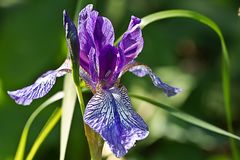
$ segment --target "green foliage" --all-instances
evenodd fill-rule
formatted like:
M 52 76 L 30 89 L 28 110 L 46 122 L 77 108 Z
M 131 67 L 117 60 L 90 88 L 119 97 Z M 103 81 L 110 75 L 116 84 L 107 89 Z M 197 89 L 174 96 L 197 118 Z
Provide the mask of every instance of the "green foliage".
M 222 82 L 225 107 L 227 120 L 227 124 L 229 132 L 233 132 L 232 125 L 231 100 L 231 95 L 230 90 L 231 86 L 230 79 L 230 62 L 224 38 L 221 31 L 215 22 L 205 16 L 202 15 L 196 12 L 187 10 L 171 10 L 167 11 L 164 11 L 155 13 L 142 18 L 141 27 L 142 29 L 151 23 L 156 21 L 159 20 L 170 18 L 183 17 L 193 19 L 198 21 L 208 26 L 213 30 L 216 32 L 219 37 L 221 43 L 222 51 L 222 78 Z M 239 159 L 237 149 L 236 143 L 234 140 L 230 139 L 232 152 L 233 152 L 233 159 L 238 160 Z
M 188 90 L 189 94 L 183 102 L 178 104 L 179 110 L 168 106 L 176 105 L 165 105 L 153 100 L 153 95 L 150 100 L 145 97 L 138 97 L 146 100 L 164 109 L 169 114 L 188 122 L 219 134 L 239 139 L 239 137 L 232 134 L 232 123 L 234 122 L 235 133 L 239 135 L 239 108 L 235 107 L 239 105 L 239 87 L 240 73 L 238 61 L 239 57 L 239 30 L 240 24 L 237 15 L 237 3 L 228 1 L 204 1 L 200 0 L 194 1 L 186 0 L 173 1 L 151 0 L 134 0 L 130 1 L 122 0 L 121 4 L 114 1 L 102 1 L 97 3 L 97 11 L 115 21 L 114 25 L 117 35 L 121 35 L 125 30 L 129 21 L 130 15 L 143 16 L 161 10 L 173 8 L 180 8 L 189 10 L 173 10 L 160 12 L 143 18 L 142 27 L 155 20 L 177 17 L 184 17 L 194 19 L 212 28 L 220 38 L 221 47 L 216 36 L 200 25 L 184 19 L 162 21 L 161 23 L 157 22 L 144 29 L 145 47 L 139 58 L 144 63 L 148 63 L 157 69 L 161 66 L 169 65 L 178 67 L 186 74 L 194 77 L 194 86 Z M 1 124 L 0 141 L 0 159 L 12 159 L 16 146 L 16 142 L 21 130 L 20 126 L 24 125 L 26 117 L 33 112 L 23 131 L 16 155 L 17 159 L 23 159 L 27 146 L 26 141 L 35 139 L 35 130 L 42 125 L 36 124 L 31 127 L 32 134 L 28 134 L 32 122 L 40 111 L 33 106 L 47 99 L 40 100 L 28 108 L 23 108 L 16 105 L 6 96 L 6 91 L 29 83 L 43 71 L 58 66 L 66 56 L 66 43 L 64 38 L 64 30 L 62 26 L 62 11 L 65 7 L 70 13 L 75 13 L 75 5 L 79 9 L 84 5 L 73 1 L 43 1 L 39 2 L 19 0 L 9 3 L 0 4 L 0 16 L 1 22 L 0 31 L 1 35 L 0 40 L 0 120 Z M 191 157 L 198 159 L 229 159 L 229 145 L 216 135 L 217 144 L 209 150 L 188 142 L 183 142 L 182 139 L 169 140 L 163 136 L 161 139 L 155 143 L 138 145 L 127 156 L 134 159 L 185 159 Z M 48 138 L 44 147 L 39 147 L 60 118 L 61 109 L 57 109 L 49 119 L 31 148 L 30 157 L 33 157 L 39 148 L 37 157 L 45 157 L 41 159 L 53 159 L 59 152 L 58 148 L 50 143 L 56 142 L 55 137 L 59 138 L 56 132 L 52 133 L 53 136 Z M 74 135 L 74 140 L 70 142 L 71 152 L 66 151 L 66 160 L 72 155 L 71 160 L 79 159 L 79 153 L 86 151 L 87 146 L 83 146 L 83 137 L 78 128 L 72 128 L 71 133 L 61 134 L 61 154 L 65 153 L 68 136 Z M 125 75 L 123 83 L 133 88 L 137 86 L 143 88 L 141 93 L 136 90 L 130 90 L 134 93 L 155 95 L 151 86 L 144 82 L 138 83 L 136 79 L 129 78 Z M 223 32 L 231 53 L 232 81 L 230 81 L 230 65 L 227 51 L 223 36 L 218 26 L 207 17 L 210 17 L 219 25 Z M 224 112 L 227 116 L 228 132 L 200 120 L 204 119 L 225 129 Z M 190 68 L 198 72 L 190 72 L 184 66 L 186 61 L 194 64 Z M 219 81 L 219 58 L 221 61 L 223 83 Z M 51 93 L 53 93 L 62 88 L 61 79 Z M 79 136 L 80 144 L 76 147 L 75 135 Z M 47 116 L 42 113 L 38 118 L 42 121 Z M 191 11 L 189 9 L 206 14 L 206 17 Z M 219 88 L 219 84 L 222 84 L 224 90 L 223 95 Z M 71 122 L 70 117 L 66 122 L 70 128 Z M 232 143 L 232 149 L 236 150 L 236 144 Z M 223 52 L 222 56 L 218 55 L 220 48 Z M 223 100 L 226 112 L 222 110 Z M 235 114 L 231 115 L 231 105 L 233 110 Z M 230 96 L 230 89 L 232 89 L 233 96 Z M 77 124 L 82 125 L 77 117 Z M 66 114 L 71 115 L 71 109 Z M 158 74 L 166 79 L 165 75 Z M 187 49 L 181 50 L 185 45 Z M 210 94 L 212 90 L 216 94 Z M 51 150 L 50 154 L 45 150 Z
M 38 115 L 47 107 L 51 104 L 63 98 L 64 95 L 63 92 L 59 92 L 57 93 L 47 100 L 34 111 L 27 121 L 22 133 L 18 147 L 15 157 L 15 160 L 22 160 L 24 159 L 24 155 L 26 146 L 27 139 L 29 131 L 30 128 L 33 122 Z
M 71 126 L 72 119 L 76 101 L 76 94 L 74 86 L 71 75 L 66 75 L 64 83 L 64 91 L 65 95 L 63 99 L 62 110 L 61 128 L 60 145 L 60 160 L 64 160 L 66 150 L 67 146 L 68 139 Z
M 214 132 L 214 133 L 222 135 L 239 140 L 240 142 L 240 137 L 224 130 L 208 123 L 195 117 L 181 111 L 171 106 L 166 105 L 162 103 L 147 97 L 141 96 L 134 94 L 130 94 L 131 97 L 136 98 L 140 100 L 145 101 L 154 105 L 161 108 L 162 109 L 169 114 L 173 116 L 190 124 L 195 125 L 201 128 Z

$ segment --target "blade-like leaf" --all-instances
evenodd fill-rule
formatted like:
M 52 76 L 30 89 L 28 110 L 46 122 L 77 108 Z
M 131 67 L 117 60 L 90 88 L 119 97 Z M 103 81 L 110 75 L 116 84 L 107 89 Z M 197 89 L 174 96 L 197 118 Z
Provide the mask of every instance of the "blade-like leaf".
M 210 19 L 205 16 L 193 11 L 187 10 L 166 10 L 168 11 L 163 11 L 152 14 L 142 18 L 141 27 L 142 29 L 148 25 L 149 24 L 156 21 L 169 18 L 173 18 L 180 17 L 189 18 L 200 22 L 210 27 L 218 36 L 220 40 L 222 49 L 222 69 L 221 67 L 222 75 L 222 82 L 225 107 L 227 123 L 228 131 L 232 133 L 233 133 L 232 123 L 231 98 L 231 94 L 230 87 L 231 89 L 230 76 L 230 62 L 227 49 L 223 35 L 217 24 Z M 234 160 L 238 160 L 239 158 L 235 141 L 232 139 L 230 139 L 232 152 Z M 120 40 L 118 39 L 117 43 Z
M 133 94 L 129 94 L 130 96 L 131 97 L 136 98 L 143 101 L 147 102 L 159 107 L 165 111 L 169 114 L 179 119 L 194 125 L 219 134 L 236 139 L 240 141 L 240 137 L 224 130 L 206 122 L 188 114 L 181 111 L 173 107 L 171 107 L 167 105 L 161 103 L 152 99 L 146 97 Z
M 40 112 L 46 108 L 46 107 L 55 102 L 63 98 L 64 94 L 63 92 L 58 92 L 47 100 L 34 111 L 28 120 L 24 127 L 20 140 L 15 157 L 14 159 L 17 160 L 23 160 L 24 156 L 25 149 L 28 133 L 32 123 L 37 116 L 38 116 Z
M 31 149 L 30 150 L 29 154 L 27 155 L 26 160 L 32 160 L 34 157 L 37 151 L 42 143 L 45 139 L 55 126 L 60 119 L 61 118 L 61 114 L 62 110 L 61 108 L 57 108 L 52 114 L 45 125 L 41 131 L 39 135 L 34 142 L 34 143 Z
M 64 85 L 64 90 L 65 96 L 63 100 L 62 108 L 63 112 L 62 110 L 61 128 L 60 145 L 60 160 L 64 160 L 67 144 L 68 139 L 73 115 L 75 105 L 76 101 L 76 93 L 74 84 L 72 80 L 71 75 L 67 75 L 65 78 Z
M 224 39 L 221 31 L 215 22 L 205 16 L 193 11 L 187 10 L 169 10 L 165 11 L 157 12 L 155 13 L 142 18 L 141 24 L 140 24 L 142 29 L 151 23 L 160 20 L 170 18 L 183 17 L 193 19 L 202 23 L 208 26 L 214 31 L 216 32 L 220 39 L 222 47 L 224 59 L 225 60 L 227 65 L 229 65 L 229 60 L 228 53 Z

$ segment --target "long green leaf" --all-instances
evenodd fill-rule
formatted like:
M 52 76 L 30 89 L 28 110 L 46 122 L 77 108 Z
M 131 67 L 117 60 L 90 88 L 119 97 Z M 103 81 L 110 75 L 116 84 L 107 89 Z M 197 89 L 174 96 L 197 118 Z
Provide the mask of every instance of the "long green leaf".
M 50 117 L 45 125 L 37 138 L 34 143 L 31 149 L 30 150 L 29 154 L 27 155 L 26 160 L 32 160 L 34 157 L 37 151 L 42 143 L 48 135 L 52 130 L 59 120 L 60 120 L 61 116 L 62 109 L 61 108 L 57 108 Z
M 68 139 L 73 115 L 75 105 L 76 101 L 76 93 L 74 84 L 72 80 L 71 75 L 67 75 L 65 78 L 64 85 L 64 89 L 65 97 L 63 98 L 62 111 L 61 127 L 60 146 L 60 160 L 64 160 L 67 144 Z
M 76 94 L 74 86 L 71 77 L 71 75 L 67 75 L 65 78 L 64 85 L 64 95 L 62 107 L 57 109 L 52 115 L 41 131 L 39 135 L 35 141 L 28 155 L 27 156 L 26 160 L 32 160 L 40 146 L 54 127 L 57 123 L 61 117 L 62 114 L 61 127 L 60 147 L 60 158 L 64 160 L 66 148 L 69 135 L 70 128 L 72 120 L 72 117 L 76 100 Z
M 185 10 L 166 10 L 168 11 L 163 11 L 152 14 L 142 18 L 141 27 L 142 29 L 148 25 L 149 24 L 156 21 L 169 18 L 183 17 L 192 19 L 202 23 L 210 27 L 218 36 L 220 40 L 222 49 L 222 82 L 225 107 L 228 131 L 232 133 L 233 133 L 232 123 L 231 98 L 231 94 L 230 90 L 231 86 L 230 79 L 230 62 L 227 49 L 223 35 L 217 24 L 210 19 L 205 16 L 193 11 Z M 236 143 L 233 139 L 230 139 L 231 145 L 232 155 L 233 153 L 233 159 L 238 160 L 239 160 Z
M 32 114 L 25 125 L 21 136 L 20 140 L 15 157 L 14 159 L 17 160 L 23 160 L 24 156 L 26 143 L 28 134 L 32 123 L 37 116 L 38 116 L 40 112 L 46 108 L 46 107 L 55 102 L 63 98 L 64 94 L 63 92 L 59 92 L 57 93 L 51 97 L 37 108 Z
M 222 135 L 236 139 L 240 141 L 240 137 L 224 130 L 206 122 L 188 114 L 181 111 L 175 108 L 164 104 L 154 100 L 146 97 L 133 94 L 129 94 L 132 98 L 136 98 L 140 100 L 144 101 L 159 107 L 165 111 L 169 114 L 179 119 L 194 125 L 219 134 Z
M 54 127 L 57 123 L 61 117 L 62 111 L 61 107 L 60 109 L 59 107 L 58 109 L 54 111 L 41 131 L 39 135 L 35 141 L 26 159 L 29 160 L 33 159 L 37 151 L 42 143 Z M 15 160 L 23 160 L 24 156 L 25 147 L 28 131 L 29 133 L 29 127 L 25 127 L 28 129 L 24 129 L 23 133 L 22 134 L 21 141 L 19 144 L 18 150 L 16 156 L 15 155 Z M 82 93 L 89 92 L 89 89 L 84 88 Z M 45 108 L 42 108 L 42 109 L 38 111 L 39 113 L 36 114 L 36 116 Z M 62 91 L 61 91 L 62 97 L 63 99 L 63 93 L 66 94 Z M 67 84 L 70 81 L 66 81 Z M 47 102 L 45 102 L 45 105 L 47 105 Z M 34 119 L 31 118 L 33 122 Z M 70 129 L 70 125 L 69 123 L 69 127 Z M 37 111 L 37 110 L 35 111 L 36 113 Z M 64 140 L 67 141 L 67 139 Z M 70 93 L 69 96 L 71 95 Z M 64 97 L 65 99 L 65 96 Z
M 225 60 L 227 65 L 229 65 L 229 59 L 228 52 L 226 48 L 225 40 L 224 39 L 221 31 L 217 25 L 217 24 L 207 17 L 203 15 L 193 11 L 187 10 L 166 10 L 168 11 L 163 11 L 152 14 L 142 18 L 141 20 L 142 20 L 140 25 L 142 29 L 144 28 L 151 23 L 156 21 L 164 19 L 171 18 L 183 17 L 193 19 L 204 24 L 208 26 L 216 32 L 220 39 L 223 52 L 224 60 Z

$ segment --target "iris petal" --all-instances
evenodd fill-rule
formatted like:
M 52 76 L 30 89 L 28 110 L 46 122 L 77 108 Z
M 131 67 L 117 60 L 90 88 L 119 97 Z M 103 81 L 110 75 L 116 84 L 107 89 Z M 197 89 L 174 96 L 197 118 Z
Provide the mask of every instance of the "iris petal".
M 129 71 L 133 73 L 135 75 L 139 77 L 143 77 L 147 75 L 149 75 L 152 80 L 153 84 L 157 87 L 163 89 L 164 93 L 168 96 L 173 96 L 182 91 L 182 89 L 170 86 L 162 81 L 157 75 L 153 73 L 151 69 L 147 66 L 143 65 L 137 65 L 132 67 L 127 71 Z
M 31 85 L 21 89 L 14 91 L 8 91 L 8 93 L 12 99 L 14 99 L 17 104 L 26 105 L 30 105 L 33 100 L 36 99 L 40 98 L 46 95 L 51 89 L 55 83 L 57 77 L 60 77 L 71 71 L 70 65 L 70 61 L 68 60 L 66 60 L 61 67 L 57 68 L 59 69 L 49 71 L 45 73 L 41 76 Z
M 93 9 L 93 5 L 88 5 L 80 12 L 78 22 L 78 34 L 80 45 L 80 64 L 83 69 L 90 74 L 89 65 L 90 64 L 89 59 L 89 55 L 91 48 L 95 48 L 94 39 L 93 34 L 96 22 L 98 16 L 98 12 L 91 10 Z
M 95 42 L 99 49 L 101 49 L 108 45 L 114 46 L 113 45 L 114 41 L 114 30 L 111 21 L 105 17 L 99 16 L 98 16 L 95 27 L 94 34 L 94 38 Z
M 141 21 L 139 18 L 132 16 L 131 19 L 130 23 L 128 27 L 128 29 L 124 34 L 121 40 L 118 45 L 119 51 L 120 52 L 125 55 L 125 64 L 127 64 L 136 58 L 141 51 L 143 47 L 144 43 L 142 35 L 142 33 L 141 29 L 139 25 Z
M 91 99 L 87 105 L 84 116 L 85 123 L 89 125 L 93 129 L 100 134 L 107 143 L 112 151 L 117 157 L 121 157 L 125 155 L 131 147 L 133 147 L 136 141 L 146 138 L 149 134 L 147 126 L 141 117 L 133 110 L 130 99 L 127 94 L 127 91 L 125 87 L 117 88 L 115 87 L 108 90 L 103 90 L 96 93 Z
M 73 67 L 74 68 L 78 69 L 79 67 L 79 50 L 80 52 L 79 44 L 79 40 L 77 30 L 74 23 L 71 20 L 69 16 L 65 10 L 64 10 L 63 14 L 63 18 L 64 26 L 66 34 L 66 39 L 67 41 L 69 54 L 71 58 Z
M 105 46 L 109 45 L 113 46 L 114 38 L 114 30 L 112 25 L 110 21 L 105 17 L 99 16 L 98 12 L 94 10 L 92 5 L 88 5 L 80 12 L 78 26 L 78 31 L 80 46 L 80 63 L 81 67 L 85 69 L 91 75 L 92 69 L 91 65 L 95 62 L 93 62 L 91 60 L 93 54 L 92 49 L 94 48 L 95 52 L 94 54 L 99 57 L 100 52 Z
M 91 89 L 91 90 L 95 90 L 96 86 L 96 83 L 94 81 L 93 82 L 91 77 L 84 69 L 80 68 L 79 67 L 79 72 L 80 76 L 86 83 Z
M 110 87 L 115 83 L 115 78 L 113 78 L 113 76 L 116 77 L 119 75 L 114 75 L 118 73 L 116 72 L 115 72 L 117 65 L 118 56 L 118 52 L 116 48 L 114 46 L 108 45 L 101 50 L 101 53 L 98 58 L 99 66 L 99 80 L 103 81 L 103 82 L 107 83 L 107 86 Z

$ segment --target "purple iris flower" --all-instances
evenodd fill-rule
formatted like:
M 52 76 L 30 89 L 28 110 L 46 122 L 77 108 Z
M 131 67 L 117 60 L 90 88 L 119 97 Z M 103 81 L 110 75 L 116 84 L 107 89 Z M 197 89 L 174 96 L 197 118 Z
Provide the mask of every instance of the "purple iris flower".
M 77 45 L 78 54 L 80 65 L 79 70 L 81 78 L 84 80 L 94 94 L 88 103 L 84 115 L 84 121 L 105 140 L 114 154 L 118 157 L 124 156 L 137 140 L 145 139 L 149 133 L 147 125 L 141 117 L 134 111 L 126 88 L 119 84 L 119 80 L 124 73 L 128 71 L 139 77 L 149 76 L 155 86 L 162 89 L 167 96 L 173 96 L 182 90 L 178 88 L 172 87 L 161 81 L 161 79 L 154 74 L 150 68 L 134 61 L 141 51 L 144 43 L 140 26 L 141 19 L 132 16 L 127 31 L 123 34 L 122 38 L 118 44 L 114 47 L 114 31 L 111 22 L 105 17 L 100 16 L 98 12 L 93 9 L 93 5 L 88 5 L 79 13 L 78 30 L 70 19 L 66 12 L 64 12 L 64 25 L 67 38 L 70 37 L 70 42 Z M 35 99 L 41 98 L 48 93 L 53 86 L 57 78 L 71 72 L 71 62 L 68 58 L 58 69 L 49 71 L 44 74 L 31 85 L 19 90 L 7 92 L 14 99 L 17 104 L 28 105 Z

